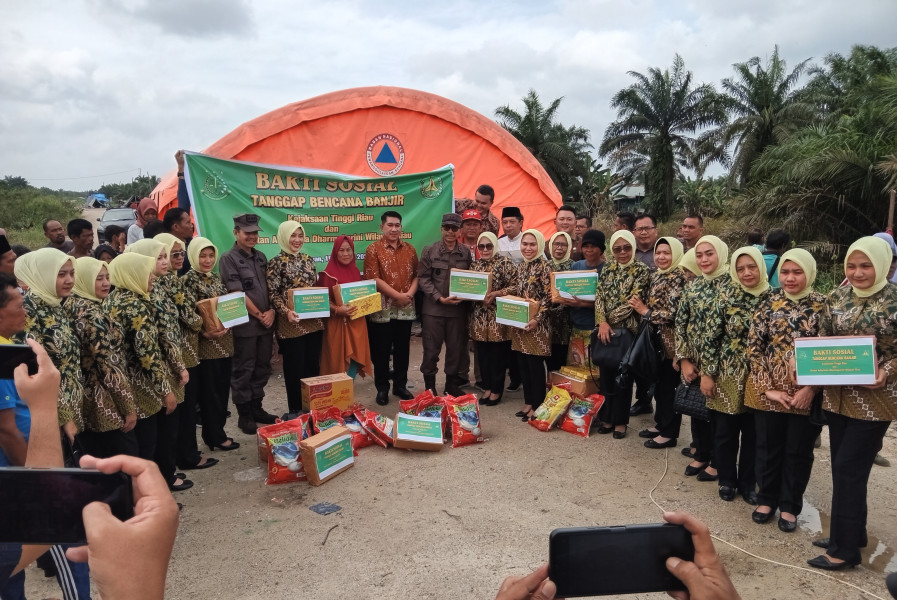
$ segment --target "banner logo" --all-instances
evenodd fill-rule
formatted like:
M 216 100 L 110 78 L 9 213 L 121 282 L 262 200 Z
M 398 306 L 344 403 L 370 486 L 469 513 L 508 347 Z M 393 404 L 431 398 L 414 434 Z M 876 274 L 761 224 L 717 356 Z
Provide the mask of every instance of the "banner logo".
M 230 192 L 229 190 L 222 171 L 210 171 L 205 178 L 203 188 L 203 194 L 207 197 L 213 200 L 221 200 L 228 196 Z
M 387 132 L 374 136 L 367 145 L 366 156 L 367 161 L 372 171 L 381 176 L 390 176 L 398 174 L 404 165 L 405 157 L 404 148 L 397 137 Z
M 431 199 L 439 197 L 441 195 L 443 188 L 443 183 L 441 179 L 432 177 L 420 180 L 420 191 L 422 198 Z

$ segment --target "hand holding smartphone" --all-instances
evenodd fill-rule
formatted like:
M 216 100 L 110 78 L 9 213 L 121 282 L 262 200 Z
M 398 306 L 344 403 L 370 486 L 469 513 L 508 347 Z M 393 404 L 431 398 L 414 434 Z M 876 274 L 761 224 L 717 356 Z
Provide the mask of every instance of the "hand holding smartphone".
M 0 379 L 14 379 L 14 370 L 21 364 L 26 363 L 29 375 L 35 375 L 38 371 L 37 356 L 30 346 L 23 344 L 0 344 Z

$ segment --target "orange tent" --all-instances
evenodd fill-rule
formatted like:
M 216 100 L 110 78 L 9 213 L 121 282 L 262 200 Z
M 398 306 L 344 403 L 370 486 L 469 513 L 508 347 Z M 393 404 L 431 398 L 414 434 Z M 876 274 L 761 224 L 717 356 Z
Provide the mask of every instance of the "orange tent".
M 535 227 L 545 232 L 554 231 L 552 222 L 562 197 L 546 172 L 528 150 L 498 124 L 480 114 L 446 98 L 411 89 L 377 86 L 338 91 L 284 106 L 241 125 L 201 152 L 219 158 L 320 169 L 367 177 L 431 171 L 450 163 L 454 165 L 454 196 L 472 198 L 478 185 L 489 184 L 497 191 L 493 212 L 499 218 L 502 206 L 518 206 L 524 214 L 526 227 Z M 175 172 L 170 172 L 152 192 L 162 210 L 176 204 L 177 181 Z

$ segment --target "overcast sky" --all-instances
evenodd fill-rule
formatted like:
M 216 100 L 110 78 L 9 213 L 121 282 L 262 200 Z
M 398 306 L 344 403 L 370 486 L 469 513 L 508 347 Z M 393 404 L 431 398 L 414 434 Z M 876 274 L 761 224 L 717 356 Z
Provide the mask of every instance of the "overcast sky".
M 532 87 L 546 102 L 563 95 L 560 121 L 590 128 L 595 147 L 615 114 L 608 105 L 612 94 L 632 82 L 626 71 L 669 66 L 678 51 L 697 81 L 716 82 L 731 74 L 731 63 L 769 55 L 776 43 L 790 67 L 807 57 L 819 62 L 829 52 L 848 53 L 853 44 L 895 46 L 896 0 L 649 0 L 508 2 L 495 0 L 424 2 L 375 1 L 199 0 L 0 0 L 0 175 L 24 175 L 33 185 L 81 190 L 129 180 L 139 172 L 162 175 L 173 168 L 176 149 L 201 150 L 242 123 L 281 106 L 335 90 L 370 85 L 395 85 L 442 95 L 492 118 L 496 106 L 522 107 L 521 98 Z

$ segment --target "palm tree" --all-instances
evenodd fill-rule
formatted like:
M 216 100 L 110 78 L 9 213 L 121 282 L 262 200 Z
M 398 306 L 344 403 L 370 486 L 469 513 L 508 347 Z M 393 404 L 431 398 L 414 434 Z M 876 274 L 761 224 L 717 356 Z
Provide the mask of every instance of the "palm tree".
M 857 110 L 865 97 L 869 95 L 869 88 L 877 78 L 897 75 L 897 48 L 880 49 L 874 46 L 855 45 L 847 57 L 835 52 L 825 56 L 824 66 L 813 65 L 808 72 L 811 78 L 801 93 L 802 100 L 815 106 L 819 117 L 830 122 L 836 122 L 841 116 L 851 114 Z
M 733 64 L 737 76 L 724 79 L 721 84 L 727 101 L 727 111 L 732 121 L 709 134 L 708 139 L 713 141 L 719 159 L 725 163 L 730 163 L 730 184 L 747 185 L 752 163 L 769 146 L 779 143 L 812 120 L 813 113 L 811 105 L 798 100 L 799 91 L 796 87 L 809 59 L 799 62 L 790 73 L 786 73 L 786 62 L 779 57 L 777 45 L 764 66 L 759 57 L 754 57 L 745 62 Z M 734 143 L 734 158 L 729 162 L 728 149 Z
M 674 200 L 673 185 L 681 167 L 698 168 L 698 138 L 693 136 L 702 129 L 721 126 L 725 121 L 725 109 L 715 89 L 710 84 L 692 85 L 692 72 L 685 69 L 683 59 L 676 54 L 670 71 L 649 68 L 647 76 L 631 70 L 629 74 L 637 81 L 614 95 L 610 105 L 617 110 L 617 119 L 607 127 L 599 151 L 601 156 L 609 156 L 612 167 L 645 167 L 646 196 L 653 202 L 657 216 L 664 220 L 672 211 Z
M 569 196 L 578 179 L 580 181 L 588 175 L 588 150 L 592 147 L 589 141 L 590 134 L 587 129 L 577 126 L 566 127 L 556 121 L 558 109 L 563 97 L 553 100 L 546 108 L 535 91 L 531 89 L 523 99 L 524 112 L 520 113 L 507 105 L 497 108 L 495 112 L 497 122 L 527 148 L 545 169 L 565 199 Z

